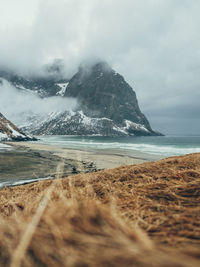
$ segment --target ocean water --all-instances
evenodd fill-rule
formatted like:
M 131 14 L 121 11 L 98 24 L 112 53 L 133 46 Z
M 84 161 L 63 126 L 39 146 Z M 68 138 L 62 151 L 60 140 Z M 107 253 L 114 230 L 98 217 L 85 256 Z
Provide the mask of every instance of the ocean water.
M 12 150 L 12 147 L 8 145 L 1 143 L 0 144 L 0 152 L 2 152 L 8 150 Z
M 88 137 L 74 136 L 39 136 L 41 143 L 56 145 L 62 147 L 85 150 L 90 149 L 113 149 L 121 151 L 123 150 L 134 151 L 139 151 L 145 153 L 156 155 L 160 155 L 163 157 L 181 155 L 198 152 L 200 152 L 200 136 L 179 136 L 145 137 L 110 137 L 92 136 Z
M 75 149 L 86 150 L 104 150 L 108 149 L 113 151 L 113 155 L 116 151 L 126 154 L 130 154 L 135 152 L 140 157 L 144 156 L 145 159 L 150 160 L 157 160 L 166 157 L 171 156 L 182 155 L 190 153 L 200 152 L 200 136 L 188 136 L 184 137 L 178 136 L 151 137 L 107 137 L 93 136 L 89 137 L 71 136 L 39 136 L 40 139 L 37 143 L 39 142 L 43 144 L 55 145 L 59 147 L 63 147 Z M 31 179 L 27 177 L 27 179 L 1 179 L 0 184 L 0 188 L 7 186 L 12 186 L 24 184 L 36 181 L 37 179 Z M 0 153 L 5 151 L 14 149 L 13 147 L 0 143 Z M 145 153 L 145 155 L 141 155 L 137 152 Z M 49 179 L 49 177 L 44 177 L 44 179 Z

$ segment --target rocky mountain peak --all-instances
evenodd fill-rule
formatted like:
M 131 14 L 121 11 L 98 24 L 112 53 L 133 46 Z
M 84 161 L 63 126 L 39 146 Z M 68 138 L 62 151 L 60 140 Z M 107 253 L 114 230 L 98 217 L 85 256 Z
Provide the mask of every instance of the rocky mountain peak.
M 104 135 L 108 136 L 131 135 L 160 135 L 160 133 L 153 131 L 146 117 L 140 110 L 137 99 L 136 94 L 131 86 L 125 81 L 124 77 L 111 68 L 107 62 L 103 61 L 99 61 L 92 65 L 86 64 L 80 66 L 78 72 L 70 79 L 57 80 L 58 74 L 64 70 L 62 62 L 58 60 L 52 65 L 47 66 L 47 70 L 50 74 L 45 77 L 23 77 L 7 71 L 0 71 L 0 76 L 14 86 L 20 91 L 25 91 L 30 94 L 33 94 L 41 98 L 53 97 L 66 97 L 75 98 L 78 103 L 76 109 L 70 110 L 67 106 L 69 102 L 66 99 L 66 110 L 60 110 L 58 103 L 58 108 L 55 112 L 51 112 L 47 115 L 27 114 L 27 118 L 28 123 L 23 124 L 24 130 L 32 134 L 80 135 Z
M 97 73 L 102 72 L 104 73 L 113 71 L 112 70 L 112 69 L 109 64 L 105 61 L 100 61 L 96 63 L 91 65 L 92 64 L 86 65 L 88 64 L 81 64 L 79 67 L 79 72 L 78 70 L 79 74 L 81 71 L 82 73 L 84 72 L 88 73 L 95 72 Z
M 125 127 L 127 121 L 142 125 L 149 131 L 149 134 L 155 134 L 148 121 L 144 115 L 140 110 L 137 99 L 135 93 L 131 87 L 124 79 L 121 75 L 116 72 L 105 62 L 100 62 L 92 66 L 85 74 L 83 69 L 81 67 L 79 70 L 72 78 L 69 82 L 65 95 L 67 97 L 74 97 L 78 99 L 79 105 L 79 110 L 83 111 L 84 115 L 94 118 L 107 118 L 111 120 L 115 123 L 120 127 Z M 129 128 L 130 134 L 134 134 L 139 133 L 139 131 L 135 131 L 133 126 L 131 130 L 130 126 Z
M 98 74 L 102 73 L 106 74 L 104 73 L 108 73 L 112 72 L 112 69 L 108 63 L 104 61 L 101 61 L 93 65 L 91 69 L 92 69 L 92 72 Z

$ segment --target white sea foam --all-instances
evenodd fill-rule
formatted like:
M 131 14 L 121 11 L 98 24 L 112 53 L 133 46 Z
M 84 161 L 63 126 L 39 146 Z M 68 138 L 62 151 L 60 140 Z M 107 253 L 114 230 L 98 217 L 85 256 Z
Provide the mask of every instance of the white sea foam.
M 43 178 L 27 179 L 23 179 L 15 181 L 10 181 L 0 182 L 0 188 L 8 187 L 12 186 L 16 186 L 23 185 L 39 181 L 44 180 L 55 179 L 52 177 L 45 177 Z
M 41 141 L 42 142 L 59 146 L 64 147 L 80 149 L 112 149 L 134 151 L 138 151 L 155 155 L 169 156 L 182 155 L 192 153 L 200 152 L 200 143 L 196 139 L 192 144 L 190 139 L 184 139 L 168 138 L 162 137 L 158 139 L 147 138 L 133 139 L 107 139 L 106 138 L 104 142 L 101 138 L 89 137 L 86 138 L 82 137 L 58 136 L 51 136 L 47 137 L 43 137 Z
M 178 155 L 182 155 L 192 153 L 200 152 L 200 147 L 193 148 L 179 147 L 163 145 L 158 145 L 140 144 L 135 144 L 133 145 L 124 147 L 126 148 L 124 149 L 129 149 L 138 150 L 142 152 L 147 152 L 145 153 L 164 155 L 169 156 Z
M 13 148 L 11 146 L 4 144 L 0 143 L 0 151 L 10 150 Z

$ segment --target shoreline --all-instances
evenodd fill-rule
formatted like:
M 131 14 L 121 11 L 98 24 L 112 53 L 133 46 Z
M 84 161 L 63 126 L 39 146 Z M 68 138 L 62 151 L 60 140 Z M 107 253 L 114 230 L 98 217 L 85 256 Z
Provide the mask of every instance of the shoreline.
M 107 169 L 111 169 L 125 165 L 139 164 L 160 159 L 160 157 L 154 157 L 145 153 L 128 151 L 118 151 L 114 149 L 86 149 L 88 150 L 74 149 L 46 144 L 27 142 L 4 142 L 5 145 L 9 145 L 11 149 L 0 151 L 0 188 L 11 186 L 21 185 L 47 179 L 51 180 L 55 178 L 57 174 L 57 166 L 62 162 L 64 166 L 61 177 L 65 177 L 81 173 L 87 173 Z
M 94 149 L 90 148 L 86 149 L 68 148 L 49 144 L 28 142 L 8 142 L 4 144 L 10 145 L 16 148 L 21 148 L 30 149 L 34 151 L 43 151 L 51 153 L 56 156 L 61 158 L 79 161 L 85 161 L 89 163 L 93 162 L 98 169 L 110 169 L 122 166 L 122 165 L 126 165 L 139 164 L 151 161 L 156 161 L 164 158 L 164 157 L 157 155 L 148 154 L 143 152 L 135 151 L 129 151 L 125 150 L 121 151 L 116 149 Z
M 14 185 L 19 182 L 21 184 L 29 182 L 30 183 L 39 180 L 50 179 L 54 179 L 58 174 L 62 177 L 68 177 L 66 176 L 82 173 L 94 172 L 98 170 L 95 165 L 91 162 L 77 161 L 79 160 L 62 157 L 57 155 L 53 152 L 49 150 L 40 149 L 40 150 L 23 146 L 17 144 L 19 143 L 5 143 L 13 148 L 11 149 L 0 151 L 0 188 Z M 64 165 L 62 173 L 58 172 L 57 168 L 60 163 Z
M 158 266 L 199 266 L 200 254 L 199 250 L 200 240 L 199 236 L 200 204 L 200 152 L 183 156 L 169 158 L 155 162 L 149 162 L 139 165 L 125 166 L 95 173 L 83 174 L 64 179 L 48 180 L 21 186 L 5 188 L 1 190 L 0 206 L 1 210 L 1 226 L 0 230 L 1 246 L 1 261 L 3 265 L 9 266 L 17 247 L 21 246 L 24 237 L 32 229 L 30 242 L 28 242 L 26 252 L 22 255 L 23 264 L 33 266 L 41 265 L 64 266 L 69 254 L 69 260 L 74 259 L 73 263 L 82 263 L 77 265 L 84 266 L 90 254 L 90 266 L 97 262 L 96 266 L 103 266 L 107 262 L 114 262 L 114 266 L 137 266 L 141 261 L 141 266 L 149 266 L 149 262 L 153 262 Z M 143 256 L 146 252 L 148 258 L 145 265 Z

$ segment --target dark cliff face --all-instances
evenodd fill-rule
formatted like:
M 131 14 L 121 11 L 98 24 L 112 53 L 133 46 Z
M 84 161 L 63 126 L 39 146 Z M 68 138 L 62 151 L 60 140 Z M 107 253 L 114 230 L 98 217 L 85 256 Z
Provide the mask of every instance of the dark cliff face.
M 145 116 L 141 113 L 136 96 L 135 92 L 133 90 L 120 74 L 111 69 L 107 63 L 102 62 L 93 66 L 90 70 L 86 71 L 84 68 L 80 68 L 78 73 L 74 75 L 70 81 L 66 91 L 65 96 L 77 98 L 80 105 L 80 109 L 83 110 L 84 114 L 89 117 L 106 118 L 113 120 L 116 124 L 123 124 L 123 120 L 128 120 L 136 123 L 144 125 L 148 130 L 152 131 L 149 123 Z
M 95 135 L 118 136 L 136 135 L 141 136 L 161 135 L 160 133 L 153 131 L 147 119 L 140 110 L 135 93 L 131 87 L 120 74 L 116 73 L 106 62 L 100 62 L 89 68 L 84 66 L 80 67 L 78 72 L 69 80 L 65 79 L 59 73 L 60 67 L 56 65 L 52 68 L 48 68 L 48 76 L 43 78 L 39 77 L 24 77 L 11 73 L 13 72 L 0 71 L 0 76 L 8 81 L 19 90 L 31 91 L 35 94 L 42 98 L 53 96 L 68 97 L 72 97 L 77 99 L 78 103 L 77 109 L 70 112 L 66 106 L 66 110 L 59 111 L 59 105 L 57 111 L 47 115 L 39 117 L 35 114 L 27 114 L 27 118 L 30 117 L 30 123 L 23 125 L 24 130 L 32 134 L 80 135 Z

